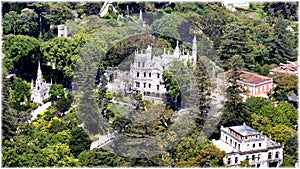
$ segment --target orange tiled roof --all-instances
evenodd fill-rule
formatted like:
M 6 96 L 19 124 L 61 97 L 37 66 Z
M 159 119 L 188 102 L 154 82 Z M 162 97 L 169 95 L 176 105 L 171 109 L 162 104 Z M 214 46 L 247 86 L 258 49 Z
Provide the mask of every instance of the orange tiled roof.
M 272 78 L 265 76 L 260 75 L 253 73 L 242 70 L 240 71 L 241 73 L 240 77 L 243 82 L 248 83 L 254 84 L 258 84 L 263 82 L 272 80 Z M 222 75 L 227 74 L 233 70 L 230 70 L 222 73 L 221 73 Z

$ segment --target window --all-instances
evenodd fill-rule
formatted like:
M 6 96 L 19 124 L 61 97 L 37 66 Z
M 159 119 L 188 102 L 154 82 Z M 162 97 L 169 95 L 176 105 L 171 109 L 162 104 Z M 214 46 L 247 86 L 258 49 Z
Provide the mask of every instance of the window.
M 136 82 L 136 87 L 139 88 L 140 87 L 140 83 L 138 82 Z
M 249 160 L 249 156 L 246 156 L 246 160 L 250 161 Z
M 144 77 L 146 77 L 146 72 L 144 72 Z
M 240 150 L 240 144 L 238 144 L 238 150 Z
M 259 147 L 261 147 L 261 143 L 259 143 Z
M 279 152 L 277 151 L 275 155 L 275 158 L 279 158 Z
M 255 155 L 252 155 L 252 160 L 255 160 Z
M 144 88 L 146 88 L 146 83 L 144 83 Z
M 143 62 L 142 65 L 142 67 L 145 67 L 145 62 Z
M 238 147 L 237 146 L 237 142 L 235 142 L 234 148 Z
M 151 77 L 151 73 L 149 73 L 149 77 Z
M 165 66 L 163 66 L 163 71 L 165 68 Z
M 247 144 L 247 148 L 248 147 L 251 145 Z
M 237 165 L 238 161 L 238 157 L 235 157 L 235 162 Z
M 232 139 L 230 139 L 230 145 L 232 145 Z
M 230 164 L 231 162 L 231 158 L 228 158 L 227 164 Z
M 246 139 L 248 139 L 247 135 L 245 138 Z
M 261 167 L 260 166 L 260 164 L 257 164 L 257 168 Z
M 151 88 L 151 84 L 149 82 L 148 87 Z
M 268 154 L 268 159 L 271 159 L 272 157 L 272 153 L 270 151 Z
M 157 85 L 157 90 L 159 90 L 159 85 Z
M 139 72 L 137 72 L 137 77 L 139 77 Z
M 160 74 L 158 72 L 157 74 L 157 78 L 160 78 Z
M 225 138 L 227 144 L 227 138 L 228 140 L 227 136 Z
M 261 154 L 258 154 L 258 162 L 260 159 Z
M 140 62 L 138 62 L 138 67 L 140 67 Z
M 253 148 L 255 148 L 255 144 L 253 144 Z

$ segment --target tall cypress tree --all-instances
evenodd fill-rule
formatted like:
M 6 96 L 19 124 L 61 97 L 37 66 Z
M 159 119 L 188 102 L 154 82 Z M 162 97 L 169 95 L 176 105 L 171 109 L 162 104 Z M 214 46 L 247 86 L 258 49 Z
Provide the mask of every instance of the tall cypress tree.
M 210 97 L 211 95 L 211 85 L 210 78 L 208 74 L 206 65 L 204 63 L 202 58 L 198 58 L 197 61 L 194 71 L 196 86 L 197 91 L 196 92 L 190 91 L 194 93 L 190 93 L 196 97 L 196 99 L 194 103 L 199 109 L 199 112 L 196 118 L 196 125 L 200 127 L 201 126 L 202 127 L 207 117 L 208 112 L 210 108 L 209 104 L 211 99 Z
M 242 99 L 241 94 L 245 93 L 246 92 L 242 85 L 237 81 L 242 81 L 241 77 L 241 73 L 240 69 L 242 68 L 244 64 L 242 59 L 241 56 L 235 55 L 229 61 L 230 66 L 231 70 L 227 72 L 227 80 L 228 86 L 226 89 L 226 99 L 223 109 L 223 113 L 221 117 L 220 125 L 227 126 L 241 125 L 243 123 L 248 121 L 249 117 L 249 113 L 247 108 L 245 104 Z
M 15 134 L 16 128 L 14 124 L 14 119 L 9 106 L 9 92 L 10 84 L 9 79 L 5 78 L 6 71 L 4 70 L 2 72 L 2 104 L 1 102 L 2 106 L 2 141 L 12 138 Z M 5 69 L 4 66 L 2 69 Z

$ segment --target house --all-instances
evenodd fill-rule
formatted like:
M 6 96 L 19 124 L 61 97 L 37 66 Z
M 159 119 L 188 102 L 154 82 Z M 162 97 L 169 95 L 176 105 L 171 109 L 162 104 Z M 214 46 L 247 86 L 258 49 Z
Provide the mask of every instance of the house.
M 237 126 L 225 127 L 221 126 L 221 136 L 220 140 L 212 140 L 215 145 L 221 150 L 226 152 L 226 155 L 223 160 L 226 165 L 231 167 L 239 165 L 242 161 L 248 160 L 249 164 L 258 168 L 274 167 L 278 167 L 282 164 L 283 160 L 283 146 L 270 139 L 264 135 L 256 131 L 248 126 L 244 124 L 243 125 Z
M 279 65 L 281 66 L 272 69 L 270 70 L 270 74 L 272 74 L 276 72 L 283 73 L 294 74 L 298 76 L 298 71 L 299 63 L 298 61 L 294 62 L 287 61 L 287 63 L 286 64 L 280 63 Z
M 264 97 L 268 98 L 268 93 L 271 91 L 273 83 L 273 79 L 269 77 L 260 75 L 253 73 L 241 70 L 240 73 L 241 73 L 240 78 L 241 80 L 237 82 L 239 83 L 246 88 L 247 92 L 244 94 L 242 94 L 243 100 L 245 100 L 248 98 L 252 96 L 257 97 Z M 227 84 L 227 78 L 229 74 L 229 73 L 233 72 L 231 70 L 218 74 L 217 81 L 217 88 L 219 92 L 224 92 L 226 88 Z

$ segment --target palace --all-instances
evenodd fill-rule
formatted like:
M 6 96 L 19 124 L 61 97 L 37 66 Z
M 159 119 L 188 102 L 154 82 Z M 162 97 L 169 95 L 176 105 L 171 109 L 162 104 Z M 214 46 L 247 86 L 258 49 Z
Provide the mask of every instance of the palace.
M 197 51 L 196 36 L 194 36 L 192 48 L 192 53 L 190 56 L 189 52 L 180 51 L 177 40 L 177 45 L 173 53 L 164 49 L 163 55 L 159 56 L 151 56 L 153 55 L 152 51 L 152 47 L 150 46 L 145 50 L 135 51 L 134 61 L 131 65 L 130 70 L 131 85 L 133 90 L 138 91 L 142 93 L 144 98 L 154 101 L 162 101 L 165 97 L 166 89 L 163 84 L 163 78 L 162 76 L 163 72 L 169 65 L 173 60 L 180 60 L 187 64 L 187 63 L 196 64 L 197 56 Z
M 243 161 L 248 160 L 249 164 L 258 168 L 260 167 L 264 168 L 269 167 L 278 167 L 282 164 L 283 160 L 283 146 L 276 142 L 271 140 L 265 136 L 244 124 L 243 125 L 237 126 L 225 127 L 221 126 L 221 136 L 220 140 L 213 140 L 213 143 L 221 150 L 226 152 L 226 155 L 223 160 L 227 166 L 237 166 Z
M 37 78 L 35 82 L 35 86 L 33 81 L 32 79 L 31 86 L 31 97 L 32 101 L 38 103 L 42 103 L 44 99 L 48 98 L 49 96 L 49 94 L 50 88 L 52 84 L 52 79 L 50 84 L 43 81 L 42 77 L 42 73 L 40 63 L 39 61 L 38 65 Z

